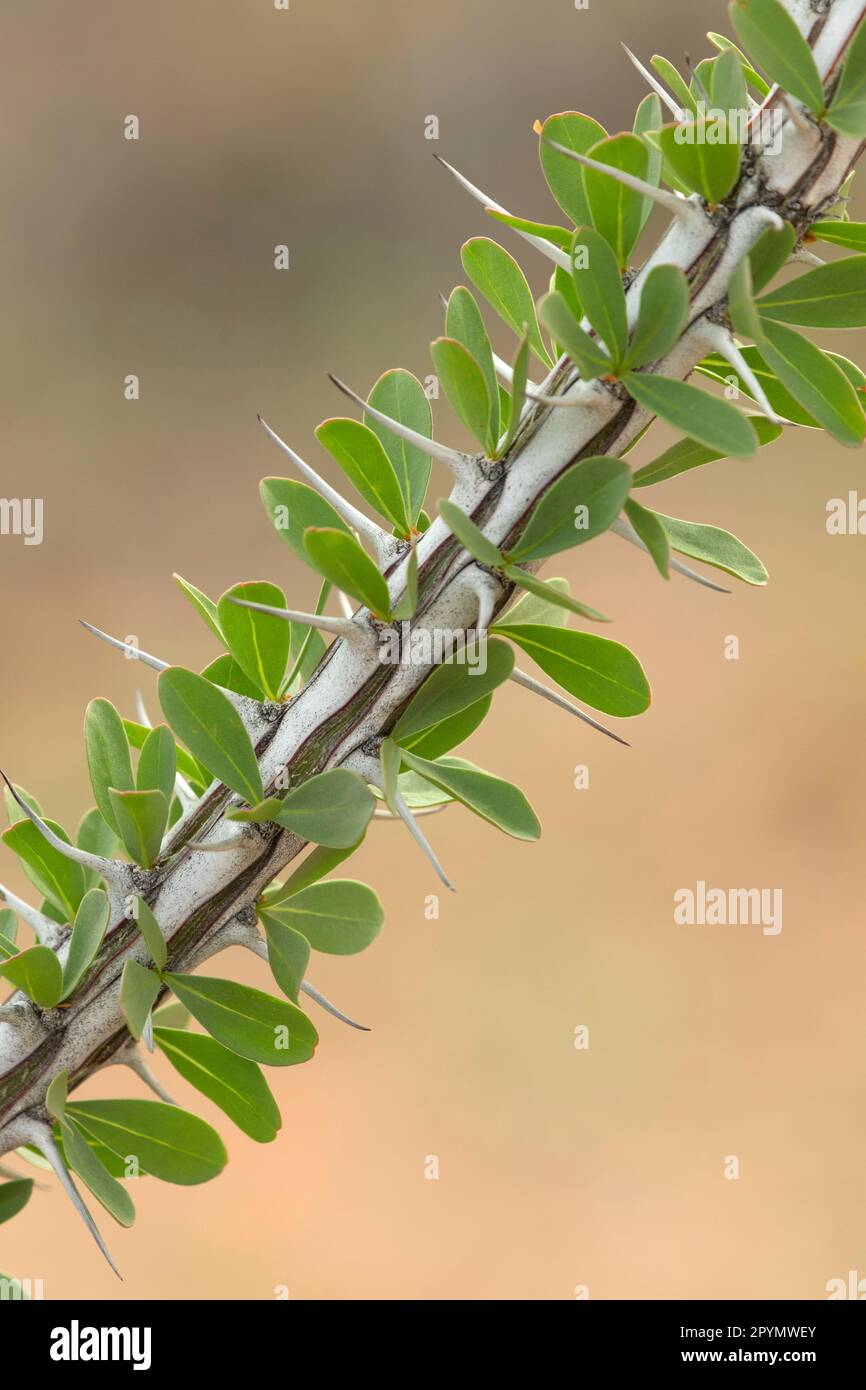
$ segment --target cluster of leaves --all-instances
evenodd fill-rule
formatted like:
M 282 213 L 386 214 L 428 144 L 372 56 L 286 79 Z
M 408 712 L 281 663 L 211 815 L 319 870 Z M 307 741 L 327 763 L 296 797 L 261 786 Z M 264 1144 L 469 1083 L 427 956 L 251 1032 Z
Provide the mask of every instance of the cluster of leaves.
M 486 718 L 495 692 L 512 674 L 518 648 L 569 696 L 617 718 L 645 711 L 651 692 L 639 660 L 623 645 L 569 623 L 608 621 L 599 611 L 571 596 L 566 580 L 536 578 L 536 564 L 601 536 L 624 516 L 666 578 L 675 551 L 754 585 L 767 581 L 763 564 L 742 542 L 722 529 L 649 509 L 634 494 L 722 458 L 748 458 L 782 433 L 779 425 L 659 370 L 689 323 L 691 286 L 679 267 L 657 263 L 642 280 L 636 316 L 629 317 L 623 281 L 661 183 L 714 209 L 734 193 L 743 167 L 743 124 L 734 118 L 775 82 L 836 132 L 866 137 L 866 25 L 861 26 L 831 93 L 823 90 L 811 52 L 778 0 L 733 0 L 732 19 L 743 49 L 711 33 L 718 56 L 699 65 L 688 82 L 660 55 L 651 63 L 695 128 L 693 142 L 678 140 L 654 94 L 640 103 L 631 132 L 611 135 L 581 112 L 559 113 L 539 127 L 541 164 L 550 191 L 571 225 L 561 226 L 488 210 L 497 221 L 547 243 L 560 254 L 548 291 L 537 305 L 517 261 L 490 237 L 474 237 L 461 250 L 465 276 L 517 339 L 506 391 L 479 301 L 466 285 L 448 297 L 444 333 L 430 348 L 443 393 L 488 460 L 505 459 L 538 409 L 528 375 L 532 358 L 549 373 L 564 355 L 585 383 L 597 382 L 673 427 L 682 438 L 634 472 L 619 457 L 595 456 L 577 460 L 549 486 L 505 547 L 494 546 L 471 516 L 448 500 L 438 510 L 457 543 L 478 564 L 521 592 L 488 633 L 484 671 L 454 659 L 434 669 L 383 734 L 376 787 L 346 768 L 326 769 L 292 786 L 264 785 L 247 715 L 260 703 L 290 701 L 313 676 L 325 652 L 325 639 L 312 623 L 283 618 L 284 590 L 267 580 L 236 583 L 216 602 L 179 575 L 176 580 L 223 649 L 201 673 L 171 666 L 158 679 L 165 723 L 150 729 L 98 698 L 86 710 L 85 744 L 94 802 L 76 831 L 75 847 L 103 859 L 122 855 L 145 871 L 160 865 L 187 792 L 202 796 L 215 779 L 232 794 L 228 820 L 278 825 L 309 841 L 310 851 L 285 883 L 272 882 L 256 904 L 279 997 L 237 983 L 171 970 L 166 937 L 144 895 L 130 901 L 141 943 L 122 971 L 121 1001 L 130 1036 L 160 1050 L 178 1072 L 259 1143 L 274 1139 L 281 1119 L 260 1065 L 294 1065 L 312 1057 L 318 1035 L 298 1003 L 311 951 L 350 955 L 369 946 L 383 926 L 380 901 L 365 883 L 327 876 L 359 848 L 380 798 L 392 814 L 456 802 L 516 839 L 533 840 L 541 827 L 523 792 L 453 753 Z M 798 244 L 794 226 L 767 231 L 734 274 L 726 313 L 745 371 L 712 354 L 697 370 L 755 403 L 756 385 L 779 417 L 854 446 L 864 438 L 863 373 L 795 330 L 866 326 L 866 226 L 849 222 L 843 203 L 812 226 L 807 236 L 857 253 L 768 288 Z M 361 499 L 409 549 L 405 591 L 395 604 L 379 567 L 340 510 L 306 482 L 267 477 L 260 493 L 278 535 L 320 578 L 316 617 L 335 588 L 355 599 L 379 625 L 412 619 L 424 594 L 415 541 L 431 524 L 425 504 L 431 470 L 432 422 L 427 392 L 410 372 L 398 368 L 378 378 L 361 420 L 325 420 L 316 435 Z M 15 788 L 5 840 L 40 893 L 44 915 L 70 932 L 65 965 L 47 945 L 18 948 L 16 914 L 0 910 L 0 975 L 44 1010 L 65 1008 L 85 993 L 112 932 L 107 879 L 63 854 L 42 832 L 41 821 L 61 844 L 74 841 L 24 790 Z M 69 1101 L 66 1073 L 53 1080 L 47 1105 L 66 1164 L 123 1226 L 135 1216 L 123 1179 L 134 1154 L 138 1172 L 180 1184 L 215 1177 L 227 1160 L 222 1141 L 204 1121 L 162 1101 Z M 17 1179 L 0 1184 L 0 1223 L 23 1208 L 34 1184 Z M 730 115 L 727 138 L 711 143 L 698 103 L 705 100 Z M 186 1030 L 190 1015 L 204 1032 Z

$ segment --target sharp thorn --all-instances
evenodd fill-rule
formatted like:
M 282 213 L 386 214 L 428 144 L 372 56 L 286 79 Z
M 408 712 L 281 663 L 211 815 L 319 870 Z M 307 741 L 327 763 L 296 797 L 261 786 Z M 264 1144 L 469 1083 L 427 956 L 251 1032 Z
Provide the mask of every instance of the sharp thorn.
M 715 592 L 729 594 L 730 590 L 714 582 L 698 572 L 693 570 L 672 555 L 669 562 L 670 568 L 675 572 Z M 609 528 L 612 533 L 619 536 L 649 554 L 648 549 L 629 523 L 625 522 L 623 518 L 618 518 Z
M 342 590 L 337 590 L 336 594 L 343 616 L 348 619 L 352 618 L 355 610 L 346 594 Z
M 71 1175 L 63 1161 L 50 1129 L 47 1125 L 26 1118 L 22 1124 L 22 1130 L 28 1142 L 36 1146 L 51 1166 L 70 1200 L 88 1228 L 102 1254 L 117 1277 L 122 1280 L 122 1276 L 112 1258 L 91 1214 L 76 1187 Z
M 65 857 L 96 873 L 107 881 L 116 885 L 128 882 L 130 870 L 123 863 L 92 854 L 68 843 L 55 834 L 36 812 L 20 797 L 4 772 L 0 768 L 0 775 L 20 808 L 34 824 L 49 844 Z
M 53 948 L 59 943 L 63 929 L 59 924 L 18 897 L 2 884 L 0 884 L 0 901 L 4 901 L 34 932 L 39 943 Z
M 303 980 L 300 986 L 301 991 L 307 995 L 317 1003 L 326 1011 L 339 1020 L 358 1031 L 371 1031 L 370 1028 L 355 1021 L 341 1011 L 334 1005 L 319 991 L 307 981 Z
M 394 420 L 364 400 L 335 375 L 328 373 L 328 377 L 334 386 L 364 411 L 398 437 L 409 443 L 442 462 L 458 477 L 465 477 L 468 470 L 475 466 L 471 456 L 453 449 L 423 435 L 400 422 Z
M 434 152 L 434 158 L 449 171 L 467 192 L 484 207 L 506 215 L 511 216 L 507 209 L 490 198 L 468 180 L 443 158 Z M 515 228 L 511 228 L 521 237 L 555 264 L 570 271 L 570 263 L 568 255 L 559 248 L 530 233 Z
M 252 601 L 232 597 L 230 601 L 246 608 L 293 622 L 313 627 L 350 641 L 357 641 L 363 639 L 364 635 L 358 624 L 347 618 L 336 618 L 321 614 L 312 614 L 294 610 L 278 608 Z
M 405 824 L 418 845 L 430 862 L 441 881 L 450 891 L 455 892 L 455 888 L 445 873 L 438 858 L 428 840 L 421 830 L 401 794 L 398 790 L 395 797 L 395 806 L 398 814 Z
M 122 1065 L 126 1066 L 135 1073 L 144 1084 L 163 1102 L 174 1106 L 178 1104 L 153 1074 L 137 1050 L 133 1047 L 118 1059 Z
M 87 630 L 117 650 L 121 651 L 131 659 L 138 660 L 155 671 L 161 672 L 168 669 L 169 663 L 164 662 L 137 647 L 110 636 L 102 630 L 83 620 L 79 620 L 80 624 Z
M 593 728 L 626 747 L 631 746 L 626 740 L 606 727 L 575 704 L 520 669 L 514 667 L 509 678 L 522 687 L 539 695 L 578 717 Z
M 693 223 L 696 217 L 703 219 L 704 214 L 696 202 L 659 188 L 631 174 L 590 158 L 566 147 L 555 141 L 547 140 L 549 146 L 587 168 L 609 176 L 620 183 L 663 207 L 673 216 Z
M 667 90 L 650 72 L 640 61 L 624 42 L 622 47 L 630 60 L 637 70 L 677 121 L 683 121 L 685 113 L 683 111 L 670 95 Z
M 135 699 L 135 705 L 138 722 L 144 727 L 150 729 L 153 727 L 148 715 L 144 702 L 142 694 L 140 690 L 136 690 Z
M 738 374 L 764 415 L 774 424 L 783 425 L 792 423 L 774 411 L 761 384 L 736 344 L 732 336 L 721 324 L 707 323 L 705 327 L 705 339 L 731 366 Z

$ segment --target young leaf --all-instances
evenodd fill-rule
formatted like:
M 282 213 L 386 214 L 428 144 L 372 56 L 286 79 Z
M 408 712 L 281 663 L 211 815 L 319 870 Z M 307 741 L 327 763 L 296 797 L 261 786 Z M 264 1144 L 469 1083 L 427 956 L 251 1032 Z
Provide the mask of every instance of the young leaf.
M 107 1170 L 77 1125 L 65 1117 L 59 1120 L 60 1133 L 63 1141 L 63 1151 L 68 1167 L 77 1174 L 100 1203 L 122 1227 L 129 1228 L 135 1221 L 135 1210 L 134 1205 L 128 1193 Z
M 267 936 L 269 965 L 275 981 L 284 994 L 297 1004 L 300 988 L 310 956 L 310 944 L 301 934 L 283 922 L 279 916 L 262 907 L 259 914 Z
M 758 300 L 758 309 L 762 317 L 796 325 L 829 328 L 854 328 L 866 325 L 866 254 L 850 256 L 810 271 Z
M 484 212 L 489 216 L 501 224 L 543 239 L 562 250 L 568 250 L 573 236 L 573 231 L 557 225 L 538 222 L 504 213 L 496 209 L 487 207 Z
M 689 292 L 688 283 L 683 272 L 673 265 L 658 265 L 650 271 L 643 283 L 637 322 L 627 354 L 626 365 L 632 369 L 650 364 L 667 355 L 679 339 L 687 320 L 689 307 Z
M 461 251 L 461 260 L 466 274 L 495 311 L 519 338 L 528 333 L 530 350 L 548 368 L 553 365 L 540 336 L 533 297 L 521 268 L 505 249 L 489 238 L 479 237 L 466 241 Z
M 272 820 L 307 840 L 335 848 L 346 848 L 357 845 L 365 830 L 374 809 L 374 801 L 369 789 L 358 774 L 338 767 L 312 777 L 281 799 L 271 797 L 246 812 L 233 813 L 231 818 L 244 822 L 259 822 Z
M 230 654 L 262 698 L 274 701 L 278 699 L 288 660 L 291 639 L 290 624 L 280 618 L 245 607 L 232 600 L 240 599 L 279 608 L 286 608 L 285 594 L 278 586 L 263 581 L 236 584 L 224 593 L 218 602 L 218 615 L 225 642 Z
M 442 788 L 462 804 L 497 828 L 517 839 L 534 840 L 539 837 L 541 828 L 534 811 L 519 788 L 494 776 L 462 759 L 446 757 L 431 761 L 403 750 L 404 763 L 434 785 Z
M 841 79 L 835 93 L 827 119 L 829 125 L 842 134 L 861 139 L 866 135 L 866 23 L 861 23 L 847 52 Z
M 461 343 L 452 338 L 442 337 L 431 343 L 431 355 L 443 389 L 456 414 L 485 450 L 490 453 L 491 398 L 482 369 Z
M 31 1179 L 17 1179 L 0 1183 L 0 1224 L 9 1221 L 19 1213 L 27 1204 L 32 1194 L 35 1182 Z
M 712 526 L 686 521 L 656 513 L 668 536 L 671 548 L 694 559 L 701 560 L 750 584 L 763 585 L 767 582 L 768 574 L 758 557 L 735 537 L 726 531 Z
M 642 137 L 651 131 L 656 131 L 661 127 L 663 119 L 659 97 L 654 92 L 647 95 L 641 102 L 637 109 L 633 128 L 635 136 Z M 655 187 L 659 186 L 662 170 L 662 157 L 660 151 L 650 141 L 644 140 L 648 156 L 646 182 Z M 639 232 L 642 231 L 652 212 L 654 204 L 650 197 L 642 198 L 642 210 L 640 218 Z
M 464 347 L 481 369 L 486 383 L 490 405 L 490 411 L 485 438 L 485 446 L 488 454 L 493 454 L 499 437 L 500 421 L 499 393 L 492 349 L 486 327 L 476 301 L 470 291 L 463 286 L 457 286 L 449 297 L 446 313 L 446 334 Z
M 509 564 L 504 567 L 503 573 L 514 583 L 545 602 L 594 621 L 607 622 L 607 618 L 597 610 L 572 597 L 569 593 L 527 572 L 518 566 Z
M 277 1066 L 288 1066 L 309 1060 L 319 1039 L 316 1030 L 302 1011 L 292 1004 L 233 981 L 216 978 L 168 973 L 164 978 L 177 997 L 208 1032 L 232 1051 L 250 1060 Z
M 761 97 L 767 96 L 770 89 L 769 85 L 748 62 L 741 50 L 726 37 L 714 32 L 708 32 L 707 36 L 711 43 L 720 51 L 732 50 L 740 58 L 743 71 L 749 84 L 755 88 Z
M 174 792 L 177 767 L 176 747 L 170 729 L 165 725 L 159 725 L 149 731 L 141 750 L 136 776 L 136 789 L 141 790 L 158 790 L 162 792 L 166 800 L 170 805 Z
M 714 109 L 722 111 L 730 117 L 738 118 L 741 112 L 748 112 L 749 102 L 743 61 L 737 49 L 733 46 L 729 46 L 712 65 L 710 95 Z
M 139 896 L 133 899 L 134 918 L 157 970 L 163 970 L 167 962 L 167 945 L 158 922 L 149 906 L 143 898 Z
M 605 129 L 592 119 L 580 113 L 567 112 L 550 116 L 538 131 L 540 138 L 540 157 L 544 174 L 554 199 L 575 225 L 591 224 L 591 213 L 580 165 L 552 147 L 555 143 L 584 155 L 606 135 Z
M 862 409 L 851 383 L 837 364 L 815 344 L 793 330 L 770 320 L 765 320 L 765 340 L 761 345 L 761 356 L 787 389 L 826 430 L 843 445 L 855 447 L 862 441 L 866 428 Z
M 428 438 L 432 438 L 432 417 L 429 401 L 423 387 L 414 375 L 404 369 L 394 369 L 385 372 L 374 385 L 368 397 L 369 404 L 389 417 Z M 416 523 L 424 501 L 431 468 L 431 457 L 415 445 L 402 440 L 371 416 L 365 416 L 365 423 L 378 437 L 392 465 L 405 501 L 407 515 L 411 524 Z M 331 524 L 312 520 L 309 525 Z
M 254 749 L 240 716 L 225 695 L 203 677 L 181 667 L 172 667 L 162 673 L 159 679 L 159 692 L 162 708 L 171 729 L 215 777 L 252 804 L 260 800 L 264 792 Z
M 675 96 L 682 109 L 695 115 L 697 114 L 697 105 L 689 86 L 675 67 L 665 58 L 661 55 L 655 54 L 651 59 L 651 65 L 670 89 Z
M 94 699 L 86 709 L 84 730 L 87 761 L 96 804 L 107 824 L 119 834 L 118 828 L 108 789 L 112 787 L 122 791 L 133 791 L 134 785 L 129 746 L 122 720 L 113 705 L 106 699 Z
M 366 949 L 380 932 L 384 919 L 381 903 L 371 888 L 353 880 L 333 880 L 326 883 L 318 883 L 275 905 L 269 905 L 265 915 L 304 937 L 315 950 L 329 954 L 350 955 Z M 269 925 L 263 916 L 266 931 Z
M 610 715 L 628 717 L 641 713 L 649 706 L 651 698 L 650 688 L 640 663 L 628 649 L 613 641 L 593 634 L 565 629 L 522 624 L 511 626 L 507 624 L 496 625 L 496 632 L 517 643 L 541 668 L 574 697 Z
M 698 193 L 711 207 L 721 203 L 732 191 L 738 180 L 742 153 L 740 145 L 732 137 L 725 121 L 714 117 L 710 119 L 671 123 L 663 126 L 658 133 L 659 144 L 666 163 L 690 192 Z
M 483 564 L 494 567 L 502 566 L 503 558 L 499 549 L 490 542 L 472 520 L 455 504 L 446 499 L 440 502 L 440 514 L 457 540 L 474 558 Z
M 505 417 L 506 423 L 505 433 L 497 448 L 497 457 L 501 458 L 507 453 L 513 442 L 521 422 L 525 402 L 528 377 L 528 367 L 529 345 L 528 336 L 524 335 L 514 359 L 512 371 L 512 381 L 508 412 Z
M 59 1120 L 64 1117 L 68 1100 L 69 1084 L 69 1069 L 64 1069 L 55 1075 L 48 1086 L 45 1097 L 45 1107 L 48 1114 L 53 1118 Z
M 583 168 L 584 186 L 590 213 L 589 222 L 610 246 L 621 271 L 627 270 L 630 255 L 641 230 L 644 196 L 596 169 Z M 623 133 L 605 138 L 590 148 L 587 154 L 595 161 L 647 181 L 650 170 L 650 152 L 644 142 L 635 134 Z
M 265 507 L 277 532 L 300 558 L 309 565 L 310 559 L 303 542 L 304 532 L 311 527 L 334 529 L 350 534 L 350 529 L 330 503 L 306 483 L 270 476 L 260 483 L 260 493 Z
M 36 825 L 29 820 L 21 820 L 2 833 L 3 842 L 19 856 L 28 875 L 37 887 L 62 912 L 64 923 L 73 920 L 87 887 L 84 872 L 81 866 L 65 857 L 61 852 L 48 843 Z M 62 839 L 68 842 L 69 838 L 62 826 L 51 820 L 46 820 L 47 825 Z
M 858 252 L 866 252 L 866 223 L 859 223 L 834 220 L 823 220 L 813 223 L 810 228 L 810 235 L 828 243 L 842 246 Z
M 514 562 L 540 559 L 584 543 L 605 531 L 618 516 L 629 493 L 631 474 L 627 464 L 618 459 L 598 455 L 575 463 L 551 485 L 536 505 L 516 545 L 508 553 L 508 561 Z
M 206 666 L 200 674 L 213 684 L 261 703 L 266 697 L 263 690 L 255 683 L 249 679 L 232 656 L 225 653 Z M 292 625 L 284 621 L 283 626 L 290 630 Z
M 224 1145 L 214 1130 L 202 1120 L 176 1106 L 150 1100 L 89 1100 L 68 1105 L 66 1118 L 91 1137 L 122 1158 L 133 1156 L 138 1160 L 141 1170 L 163 1181 L 181 1185 L 196 1185 L 218 1176 L 228 1160 Z
M 309 558 L 318 572 L 339 589 L 354 597 L 380 619 L 386 620 L 391 609 L 387 584 L 373 561 L 354 537 L 331 528 L 311 528 L 304 533 L 304 540 Z
M 363 498 L 405 536 L 410 528 L 405 499 L 392 463 L 379 438 L 367 425 L 349 418 L 337 418 L 325 421 L 316 429 L 316 436 L 335 459 Z
M 577 228 L 572 254 L 573 274 L 578 298 L 591 325 L 602 341 L 615 365 L 619 365 L 625 357 L 628 333 L 625 296 L 620 273 L 614 254 L 602 236 L 590 227 Z
M 751 58 L 772 80 L 798 99 L 817 116 L 821 116 L 825 108 L 822 83 L 812 52 L 794 20 L 779 0 L 731 0 L 730 17 L 738 37 Z
M 758 294 L 789 261 L 796 241 L 796 233 L 792 225 L 786 222 L 781 230 L 770 226 L 763 232 L 749 254 L 753 294 Z
M 551 291 L 540 300 L 539 307 L 540 318 L 557 343 L 576 365 L 583 380 L 588 381 L 609 375 L 613 370 L 613 363 L 598 343 L 583 330 L 575 317 L 572 309 L 559 291 Z
M 205 788 L 210 780 L 210 776 L 187 751 L 175 744 L 175 753 L 178 771 L 195 787 Z M 151 731 L 150 729 L 133 721 L 124 719 L 124 729 L 132 749 L 141 750 Z M 93 848 L 93 852 L 102 853 L 108 858 L 113 851 L 107 848 L 97 849 L 90 845 L 81 844 L 81 848 Z M 206 669 L 210 670 L 223 660 L 231 662 L 231 658 L 223 656 Z M 116 848 L 120 839 L 111 832 L 114 837 L 114 847 Z
M 754 299 L 750 258 L 746 256 L 740 261 L 730 280 L 728 294 L 730 318 L 735 332 L 742 337 L 749 337 L 758 342 L 762 342 L 764 334 L 762 320 Z
M 181 576 L 175 572 L 173 577 L 178 586 L 208 626 L 219 642 L 224 642 L 218 619 L 216 606 L 210 598 L 199 589 Z
M 21 952 L 0 964 L 0 977 L 5 978 L 17 989 L 21 990 L 41 1008 L 48 1009 L 55 1007 L 62 995 L 62 976 L 61 967 L 55 954 L 45 946 L 37 945 Z
M 153 1005 L 161 989 L 160 977 L 152 970 L 131 959 L 126 961 L 121 978 L 120 1001 L 130 1034 L 137 1040 L 141 1038 Z
M 62 969 L 62 999 L 66 999 L 75 989 L 97 954 L 109 922 L 110 907 L 108 897 L 102 890 L 94 888 L 86 893 L 76 913 L 66 961 Z
M 470 665 L 459 658 L 444 663 L 435 669 L 414 694 L 392 730 L 392 739 L 399 744 L 455 715 L 483 698 L 501 685 L 510 676 L 514 663 L 513 653 L 506 643 L 489 638 L 485 643 L 486 663 L 484 667 Z
M 119 791 L 110 787 L 109 794 L 115 819 L 125 848 L 131 859 L 143 869 L 151 868 L 159 857 L 162 841 L 168 821 L 169 803 L 161 791 Z
M 235 1054 L 211 1037 L 165 1026 L 155 1026 L 154 1041 L 180 1075 L 221 1109 L 244 1133 L 257 1142 L 266 1143 L 273 1140 L 281 1126 L 281 1118 L 276 1102 L 258 1065 Z
M 643 541 L 656 567 L 663 578 L 669 579 L 670 544 L 665 528 L 655 513 L 639 504 L 632 498 L 625 503 L 625 512 L 639 538 Z
M 638 403 L 674 427 L 707 446 L 736 457 L 753 457 L 757 450 L 757 437 L 749 420 L 727 401 L 711 396 L 686 382 L 658 375 L 627 372 L 623 380 L 629 392 Z
M 659 456 L 636 471 L 632 476 L 632 489 L 644 487 L 667 480 L 682 473 L 722 458 L 726 455 L 687 438 L 679 441 Z M 782 433 L 782 428 L 764 417 L 752 417 L 752 423 L 761 446 L 777 439 Z

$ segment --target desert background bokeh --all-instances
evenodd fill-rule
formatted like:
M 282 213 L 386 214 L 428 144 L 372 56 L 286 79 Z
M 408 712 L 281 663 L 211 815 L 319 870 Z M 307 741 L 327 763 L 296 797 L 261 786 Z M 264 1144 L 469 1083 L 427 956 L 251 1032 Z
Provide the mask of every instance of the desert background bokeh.
M 285 1121 L 276 1143 L 258 1147 L 157 1058 L 153 1066 L 179 1099 L 217 1125 L 231 1156 L 221 1179 L 194 1190 L 141 1181 L 133 1232 L 99 1219 L 125 1280 L 118 1284 L 56 1186 L 0 1231 L 0 1270 L 45 1281 L 48 1298 L 270 1299 L 279 1285 L 297 1299 L 570 1299 L 582 1284 L 593 1298 L 823 1298 L 828 1279 L 866 1272 L 863 837 L 866 537 L 826 535 L 825 503 L 862 485 L 864 457 L 810 431 L 792 430 L 754 462 L 719 462 L 644 495 L 663 511 L 730 527 L 761 554 L 772 583 L 719 596 L 677 579 L 665 585 L 639 554 L 608 537 L 555 563 L 643 660 L 655 688 L 651 712 L 622 728 L 633 747 L 618 747 L 514 686 L 501 692 L 467 755 L 524 787 L 545 825 L 539 845 L 513 843 L 458 808 L 426 823 L 459 893 L 442 896 L 439 921 L 423 914 L 436 880 L 401 828 L 377 821 L 349 871 L 377 886 L 388 914 L 380 940 L 359 958 L 317 957 L 311 979 L 373 1032 L 359 1035 L 316 1011 L 322 1042 L 313 1064 L 268 1073 Z M 81 733 L 84 704 L 104 694 L 130 715 L 137 684 L 156 715 L 154 677 L 83 633 L 81 616 L 170 660 L 201 668 L 217 645 L 171 581 L 175 569 L 215 597 L 236 580 L 271 577 L 307 607 L 315 582 L 270 529 L 256 494 L 261 476 L 288 471 L 255 422 L 257 410 L 334 481 L 338 472 L 311 436 L 316 423 L 344 408 L 324 376 L 329 368 L 364 392 L 391 365 L 428 373 L 427 343 L 441 330 L 437 293 L 463 280 L 458 247 L 469 235 L 497 234 L 542 292 L 548 271 L 535 253 L 492 225 L 430 156 L 437 150 L 515 212 L 556 220 L 538 165 L 534 118 L 583 108 L 613 130 L 628 128 L 643 87 L 619 49 L 705 56 L 704 30 L 727 27 L 722 0 L 594 0 L 581 12 L 569 0 L 295 1 L 282 13 L 267 0 L 7 8 L 3 123 L 2 495 L 45 498 L 43 546 L 1 537 L 0 764 L 71 827 L 91 803 Z M 674 926 L 672 893 L 701 878 L 713 885 L 784 889 L 784 930 L 766 938 L 757 927 Z M 266 967 L 234 950 L 212 968 L 267 989 Z M 109 1071 L 89 1093 L 146 1095 L 130 1072 Z M 439 437 L 465 443 L 444 401 L 434 408 Z M 862 359 L 864 334 L 834 335 L 823 342 Z M 633 457 L 647 462 L 671 439 L 659 426 Z M 5 848 L 0 877 L 19 893 L 28 885 Z M 141 400 L 123 400 L 126 374 L 140 375 Z M 290 246 L 291 270 L 273 269 L 275 244 Z M 128 113 L 140 116 L 140 141 L 122 138 Z M 590 789 L 574 790 L 575 765 L 590 767 Z M 497 345 L 510 356 L 509 334 L 489 317 Z M 428 114 L 440 119 L 438 144 L 423 136 Z M 740 660 L 724 659 L 729 634 L 740 638 Z M 739 1157 L 741 1177 L 724 1178 L 726 1155 Z M 578 1025 L 590 1028 L 589 1051 L 573 1046 Z M 439 1157 L 439 1181 L 424 1179 L 427 1156 Z

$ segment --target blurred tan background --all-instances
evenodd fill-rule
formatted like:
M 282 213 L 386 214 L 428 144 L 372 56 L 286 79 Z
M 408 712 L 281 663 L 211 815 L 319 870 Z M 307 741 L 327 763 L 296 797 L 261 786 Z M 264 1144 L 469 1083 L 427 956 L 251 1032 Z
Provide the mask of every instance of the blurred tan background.
M 721 462 L 644 495 L 663 511 L 729 526 L 757 549 L 771 571 L 770 588 L 715 595 L 677 579 L 666 586 L 639 554 L 609 538 L 557 564 L 645 661 L 656 700 L 620 748 L 516 688 L 504 691 L 468 755 L 525 787 L 545 826 L 537 847 L 509 842 L 458 808 L 429 822 L 430 834 L 459 889 L 429 922 L 423 898 L 438 887 L 402 829 L 376 822 L 351 871 L 379 888 L 387 929 L 364 957 L 317 958 L 313 981 L 374 1031 L 362 1036 L 316 1012 L 323 1042 L 312 1065 L 269 1073 L 285 1119 L 276 1144 L 257 1147 L 157 1060 L 174 1093 L 218 1125 L 231 1159 L 221 1180 L 193 1191 L 142 1181 L 132 1233 L 101 1222 L 126 1282 L 115 1281 L 59 1192 L 37 1194 L 25 1215 L 0 1230 L 0 1269 L 45 1280 L 48 1297 L 269 1299 L 283 1285 L 294 1299 L 572 1299 L 579 1284 L 594 1298 L 824 1297 L 826 1280 L 866 1269 L 862 879 L 866 612 L 862 584 L 866 538 L 826 535 L 825 502 L 863 484 L 863 457 L 808 431 L 793 431 L 754 463 Z M 216 644 L 170 581 L 175 569 L 215 596 L 237 579 L 274 578 L 304 607 L 313 583 L 269 528 L 256 494 L 259 477 L 287 470 L 254 421 L 257 410 L 333 478 L 311 430 L 344 407 L 323 376 L 330 368 L 364 391 L 387 366 L 429 371 L 426 344 L 441 330 L 436 295 L 460 281 L 459 243 L 492 227 L 430 156 L 436 149 L 517 213 L 556 216 L 538 168 L 533 119 L 575 107 L 626 129 L 643 89 L 619 48 L 704 56 L 703 30 L 725 26 L 722 0 L 591 0 L 586 12 L 566 0 L 437 0 L 437 4 L 297 0 L 283 13 L 266 0 L 88 4 L 7 8 L 2 163 L 7 219 L 3 242 L 3 495 L 45 498 L 45 544 L 0 538 L 3 591 L 0 762 L 69 825 L 91 804 L 80 730 L 86 700 L 103 693 L 130 714 L 137 682 L 155 714 L 154 679 L 81 632 L 79 616 L 192 667 L 216 655 Z M 784 889 L 784 928 L 673 926 L 672 893 L 702 877 L 711 885 Z M 267 988 L 265 967 L 231 952 L 214 968 Z M 128 1072 L 101 1077 L 94 1094 L 145 1094 Z M 546 266 L 503 231 L 540 294 Z M 462 442 L 445 403 L 436 408 L 438 434 Z M 646 462 L 669 440 L 658 426 L 635 458 Z M 1 876 L 20 891 L 25 881 L 4 849 Z M 865 357 L 862 334 L 825 342 Z M 126 374 L 141 376 L 141 400 L 123 400 Z M 291 270 L 273 269 L 275 244 L 289 244 Z M 126 115 L 140 116 L 141 140 L 123 140 Z M 590 790 L 573 789 L 575 765 L 589 765 Z M 428 114 L 440 118 L 439 143 L 423 138 Z M 740 660 L 723 659 L 727 635 L 739 636 Z M 741 1178 L 725 1180 L 726 1155 L 739 1157 Z M 574 1049 L 578 1026 L 589 1026 L 590 1050 Z M 427 1156 L 439 1157 L 439 1180 L 424 1179 Z

